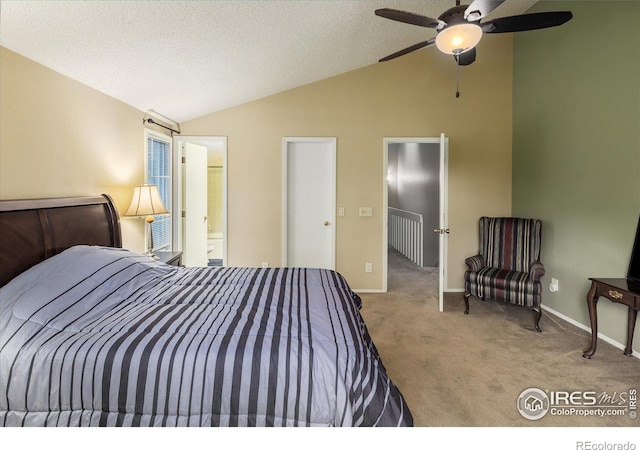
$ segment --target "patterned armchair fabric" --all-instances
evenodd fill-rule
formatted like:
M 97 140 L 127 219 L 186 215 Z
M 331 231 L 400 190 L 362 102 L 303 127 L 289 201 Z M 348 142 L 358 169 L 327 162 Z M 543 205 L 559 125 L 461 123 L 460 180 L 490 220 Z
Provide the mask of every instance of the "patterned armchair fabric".
M 541 278 L 545 272 L 544 267 L 540 260 L 541 236 L 541 220 L 499 217 L 481 217 L 479 223 L 480 253 L 465 260 L 468 269 L 465 273 L 465 315 L 469 310 L 468 298 L 472 295 L 483 299 L 495 299 L 533 308 L 536 313 L 535 328 L 539 331 L 540 308 L 542 287 Z

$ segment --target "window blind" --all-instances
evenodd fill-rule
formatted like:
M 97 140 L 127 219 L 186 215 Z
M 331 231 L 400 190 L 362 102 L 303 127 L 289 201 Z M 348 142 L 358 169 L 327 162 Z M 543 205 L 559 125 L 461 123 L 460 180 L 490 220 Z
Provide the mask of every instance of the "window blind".
M 152 136 L 148 136 L 147 141 L 147 183 L 159 186 L 158 187 L 161 199 L 166 208 L 170 213 L 172 212 L 171 191 L 171 143 Z M 152 224 L 152 228 L 154 244 L 153 251 L 170 248 L 172 239 L 171 214 L 167 215 L 157 216 Z

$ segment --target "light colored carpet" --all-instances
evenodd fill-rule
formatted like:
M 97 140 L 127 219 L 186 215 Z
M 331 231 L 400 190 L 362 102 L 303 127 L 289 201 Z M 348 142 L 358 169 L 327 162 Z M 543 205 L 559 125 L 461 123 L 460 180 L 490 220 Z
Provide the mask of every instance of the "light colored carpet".
M 527 388 L 535 387 L 547 392 L 569 391 L 593 391 L 599 396 L 608 394 L 613 402 L 624 399 L 629 406 L 629 390 L 640 390 L 640 359 L 624 356 L 622 350 L 599 340 L 597 352 L 592 360 L 583 359 L 582 352 L 589 347 L 590 334 L 544 311 L 540 324 L 542 333 L 533 330 L 533 312 L 529 309 L 494 301 L 483 302 L 472 296 L 469 315 L 463 315 L 464 305 L 462 294 L 445 294 L 444 312 L 438 312 L 437 292 L 438 278 L 437 269 L 417 267 L 396 252 L 390 251 L 388 294 L 360 294 L 363 301 L 362 313 L 387 371 L 406 399 L 417 427 L 525 427 L 532 426 L 555 427 L 640 427 L 640 418 L 630 419 L 628 407 L 625 416 L 608 417 L 547 414 L 539 420 L 533 421 L 524 418 L 517 409 L 518 396 Z

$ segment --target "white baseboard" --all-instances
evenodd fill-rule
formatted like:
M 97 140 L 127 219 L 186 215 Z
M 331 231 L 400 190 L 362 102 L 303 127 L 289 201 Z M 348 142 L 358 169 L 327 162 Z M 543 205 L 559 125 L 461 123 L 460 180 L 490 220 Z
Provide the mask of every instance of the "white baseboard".
M 590 333 L 591 333 L 591 328 L 582 324 L 567 316 L 544 305 L 541 305 L 542 309 L 573 325 Z M 598 332 L 597 337 L 610 344 L 622 350 L 626 349 L 626 344 L 620 343 L 609 337 Z M 632 356 L 640 359 L 640 353 L 636 351 L 633 351 Z
M 444 289 L 444 292 L 447 293 L 463 293 L 464 291 L 464 289 L 462 288 L 452 288 L 448 289 Z

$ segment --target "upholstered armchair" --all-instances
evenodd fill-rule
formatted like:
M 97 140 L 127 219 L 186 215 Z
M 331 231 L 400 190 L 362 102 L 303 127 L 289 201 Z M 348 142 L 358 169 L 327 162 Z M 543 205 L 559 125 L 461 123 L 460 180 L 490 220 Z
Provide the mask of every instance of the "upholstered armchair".
M 536 331 L 540 332 L 539 322 L 541 317 L 541 297 L 542 287 L 541 278 L 545 273 L 544 265 L 540 261 L 541 239 L 541 220 L 504 217 L 481 217 L 479 221 L 479 233 L 480 245 L 479 254 L 466 259 L 467 270 L 464 275 L 465 283 L 465 314 L 469 314 L 469 297 L 473 295 L 483 300 L 494 299 L 532 308 L 535 312 L 534 323 Z

